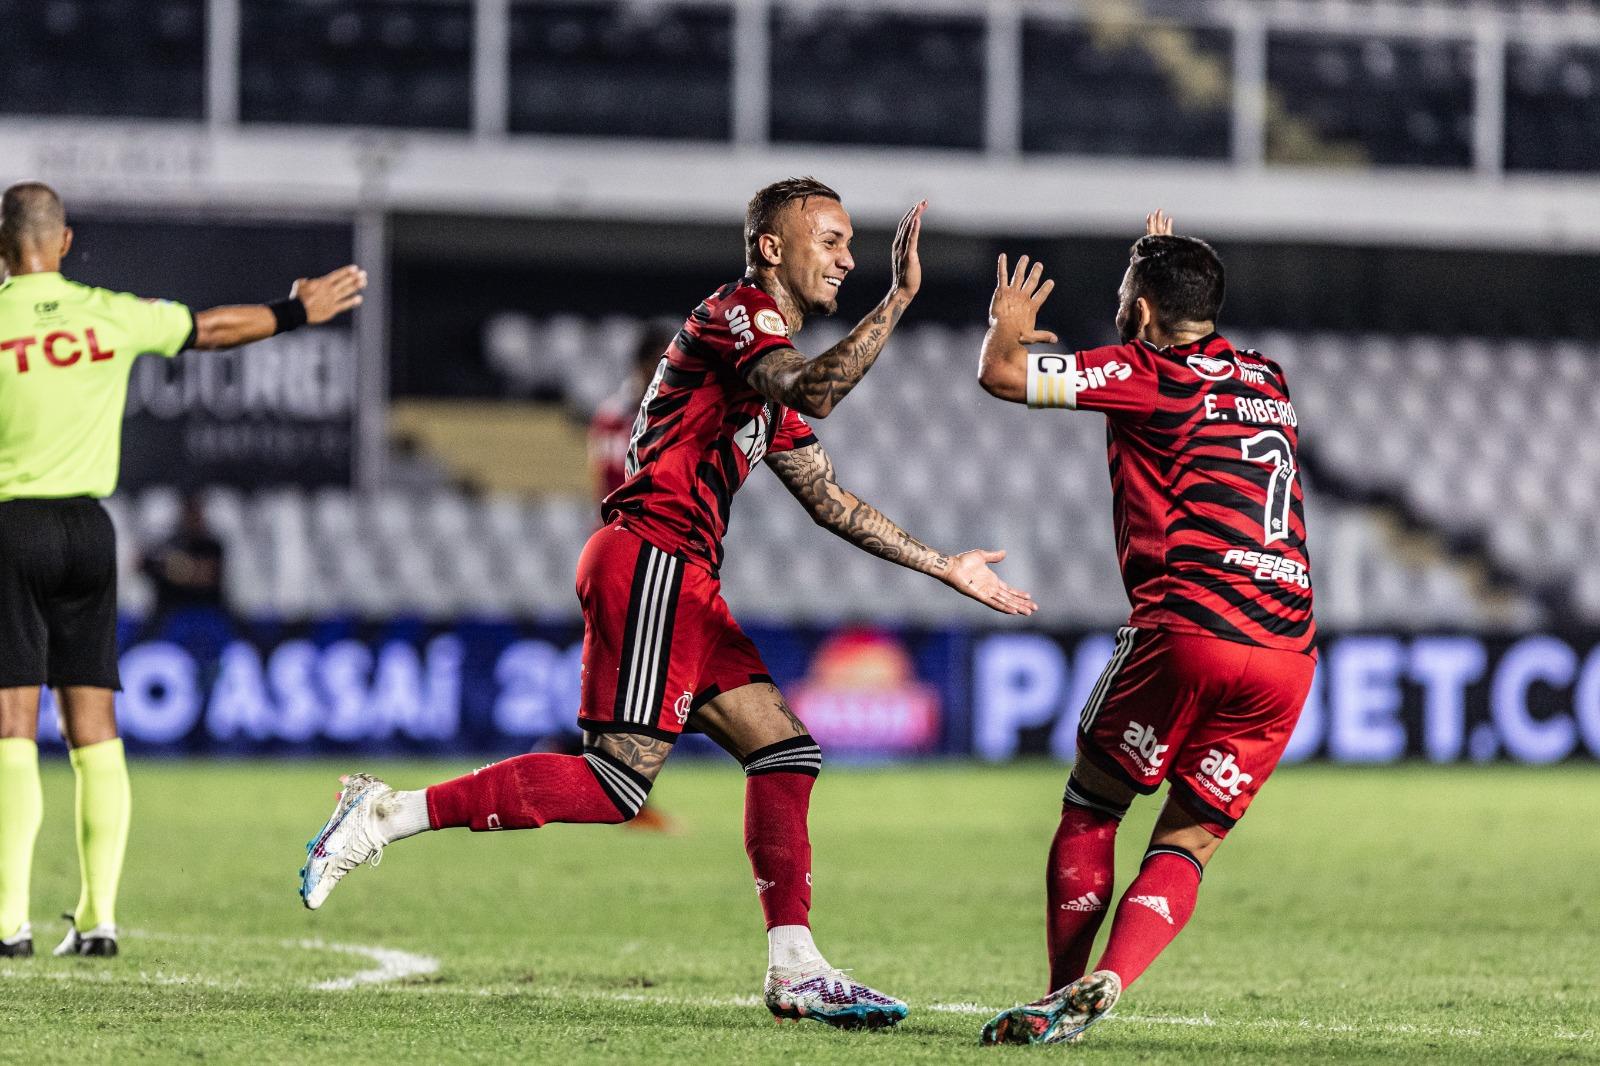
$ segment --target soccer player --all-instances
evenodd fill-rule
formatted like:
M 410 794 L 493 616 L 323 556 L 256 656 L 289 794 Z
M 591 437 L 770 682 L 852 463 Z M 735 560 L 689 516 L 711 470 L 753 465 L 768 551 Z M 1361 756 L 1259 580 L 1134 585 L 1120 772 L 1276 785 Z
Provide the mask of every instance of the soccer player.
M 1132 247 L 1115 320 L 1123 343 L 1064 355 L 1030 351 L 1027 346 L 1058 341 L 1035 322 L 1053 286 L 1024 256 L 1011 274 L 1002 255 L 980 362 L 980 384 L 1001 399 L 1038 408 L 1065 408 L 1105 414 L 1118 550 L 1133 613 L 1080 717 L 1078 748 L 1047 866 L 1049 995 L 997 1015 L 981 1031 L 984 1044 L 1073 1041 L 1101 1018 L 1183 928 L 1193 911 L 1204 868 L 1276 766 L 1300 714 L 1314 673 L 1312 595 L 1297 461 L 1298 423 L 1282 368 L 1257 352 L 1237 349 L 1214 329 L 1224 296 L 1223 265 L 1206 242 L 1173 234 L 1171 220 L 1159 211 L 1146 217 L 1146 235 Z M 1090 972 L 1088 958 L 1112 893 L 1115 834 L 1135 795 L 1153 793 L 1165 779 L 1171 786 L 1140 869 L 1118 903 L 1106 949 Z
M 52 686 L 76 779 L 76 820 L 82 891 L 56 955 L 110 956 L 117 954 L 116 898 L 130 819 L 130 788 L 112 700 L 119 683 L 116 649 L 116 570 L 113 528 L 99 500 L 113 492 L 118 476 L 121 423 L 131 365 L 140 352 L 172 357 L 185 348 L 227 348 L 303 325 L 324 322 L 360 303 L 366 276 L 354 266 L 295 283 L 289 298 L 272 304 L 220 307 L 193 313 L 182 304 L 147 300 L 73 283 L 59 272 L 73 240 L 61 200 L 47 185 L 23 181 L 0 196 L 0 254 L 9 277 L 0 286 L 0 957 L 33 955 L 29 908 L 30 868 L 43 810 L 36 743 L 41 685 Z
M 907 212 L 893 241 L 893 283 L 884 299 L 838 344 L 812 359 L 795 350 L 793 339 L 809 316 L 834 313 L 840 287 L 852 268 L 852 226 L 836 192 L 812 178 L 783 180 L 760 190 L 748 204 L 745 229 L 746 273 L 696 306 L 660 361 L 634 423 L 625 483 L 603 502 L 607 525 L 591 537 L 578 564 L 577 585 L 586 627 L 579 721 L 587 736 L 584 755 L 525 754 L 421 791 L 396 792 L 368 775 L 349 775 L 331 818 L 309 844 L 301 891 L 306 907 L 319 908 L 340 878 L 394 841 L 428 830 L 535 828 L 550 822 L 621 823 L 638 811 L 681 732 L 700 729 L 740 760 L 746 772 L 745 841 L 769 935 L 765 1004 L 779 1018 L 809 1017 L 841 1027 L 893 1025 L 906 1015 L 906 1004 L 860 984 L 824 960 L 809 930 L 812 879 L 807 820 L 810 792 L 822 763 L 821 751 L 774 685 L 759 653 L 728 612 L 717 577 L 733 495 L 763 459 L 820 525 L 880 558 L 923 572 L 1001 613 L 1026 616 L 1036 609 L 1029 595 L 1009 587 L 988 567 L 1004 553 L 978 550 L 952 555 L 926 547 L 837 482 L 831 462 L 804 418 L 825 418 L 869 370 L 921 284 L 918 242 L 924 203 Z

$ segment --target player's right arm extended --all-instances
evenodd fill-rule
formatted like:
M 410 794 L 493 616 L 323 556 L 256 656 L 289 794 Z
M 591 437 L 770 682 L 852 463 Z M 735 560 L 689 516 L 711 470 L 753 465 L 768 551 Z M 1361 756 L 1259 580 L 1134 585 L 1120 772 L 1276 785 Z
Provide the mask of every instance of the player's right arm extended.
M 362 301 L 361 292 L 367 284 L 367 274 L 357 266 L 349 265 L 318 278 L 296 280 L 288 299 L 269 304 L 219 306 L 198 312 L 194 316 L 195 338 L 189 347 L 208 350 L 228 348 L 257 341 L 308 324 L 321 324 L 359 305 Z
M 901 221 L 894 239 L 892 257 L 894 276 L 889 293 L 845 338 L 823 353 L 810 359 L 793 348 L 779 348 L 762 357 L 748 372 L 749 384 L 764 396 L 812 418 L 825 418 L 871 368 L 920 286 L 921 275 L 918 245 L 924 201 L 911 209 Z
M 815 444 L 768 456 L 766 462 L 818 524 L 873 555 L 928 575 L 1003 614 L 1029 615 L 1038 609 L 1030 594 L 1007 585 L 987 565 L 1004 559 L 1005 552 L 976 549 L 953 555 L 944 554 L 918 541 L 886 516 L 835 481 L 832 463 L 820 444 Z
M 1038 312 L 1054 287 L 1054 280 L 1044 280 L 1043 263 L 1035 263 L 1029 271 L 1029 257 L 1021 256 L 1014 272 L 1008 271 L 1007 257 L 1002 253 L 997 262 L 997 284 L 989 310 L 989 327 L 980 350 L 979 383 L 987 392 L 1001 399 L 1017 403 L 1027 403 L 1027 344 L 1057 342 L 1056 334 L 1036 328 Z

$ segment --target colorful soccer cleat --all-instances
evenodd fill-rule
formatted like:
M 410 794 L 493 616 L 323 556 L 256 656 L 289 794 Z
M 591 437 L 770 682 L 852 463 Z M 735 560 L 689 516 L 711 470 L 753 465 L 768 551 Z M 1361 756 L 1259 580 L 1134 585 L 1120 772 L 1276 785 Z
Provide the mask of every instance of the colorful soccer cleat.
M 766 1006 L 779 1020 L 809 1018 L 840 1029 L 893 1027 L 906 1017 L 908 1009 L 905 1003 L 852 980 L 845 971 L 825 966 L 820 969 L 805 970 L 774 967 L 768 969 L 764 991 Z
M 76 925 L 75 915 L 62 914 L 69 924 L 67 935 L 53 950 L 52 955 L 56 957 L 72 956 L 109 958 L 117 956 L 119 952 L 117 928 L 113 925 L 104 923 L 81 933 Z
M 8 937 L 0 939 L 0 958 L 18 958 L 33 957 L 34 949 L 31 926 L 29 922 L 24 922 L 15 933 Z
M 1077 1043 L 1087 1029 L 1106 1016 L 1114 1006 L 1122 991 L 1120 976 L 1111 971 L 1101 970 L 1085 976 L 1039 1000 L 1001 1012 L 983 1027 L 979 1042 L 984 1045 L 1054 1043 Z
M 306 844 L 307 860 L 301 871 L 300 894 L 305 906 L 313 910 L 319 908 L 342 878 L 364 862 L 378 866 L 386 842 L 376 827 L 376 808 L 378 801 L 394 792 L 389 786 L 370 775 L 358 773 L 341 777 L 342 790 L 338 795 L 333 813 L 318 834 Z

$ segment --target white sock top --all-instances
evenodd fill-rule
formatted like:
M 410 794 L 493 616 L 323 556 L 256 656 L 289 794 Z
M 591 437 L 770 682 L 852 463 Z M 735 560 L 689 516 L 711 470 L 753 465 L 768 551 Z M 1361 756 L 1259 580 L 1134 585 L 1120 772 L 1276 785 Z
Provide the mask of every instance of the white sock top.
M 425 790 L 411 791 L 397 791 L 382 799 L 376 809 L 378 825 L 388 843 L 409 837 L 431 829 Z
M 774 927 L 768 931 L 769 945 L 769 967 L 807 970 L 826 967 L 827 963 L 816 946 L 810 929 L 803 925 L 785 925 Z

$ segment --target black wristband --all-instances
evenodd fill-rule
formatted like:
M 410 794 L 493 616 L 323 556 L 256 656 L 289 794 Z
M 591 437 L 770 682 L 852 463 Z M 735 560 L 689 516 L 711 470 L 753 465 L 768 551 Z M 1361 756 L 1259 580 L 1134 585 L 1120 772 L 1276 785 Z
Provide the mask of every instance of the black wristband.
M 275 335 L 287 332 L 307 324 L 307 314 L 304 304 L 299 298 L 291 297 L 271 302 L 266 305 L 273 315 L 276 323 Z

